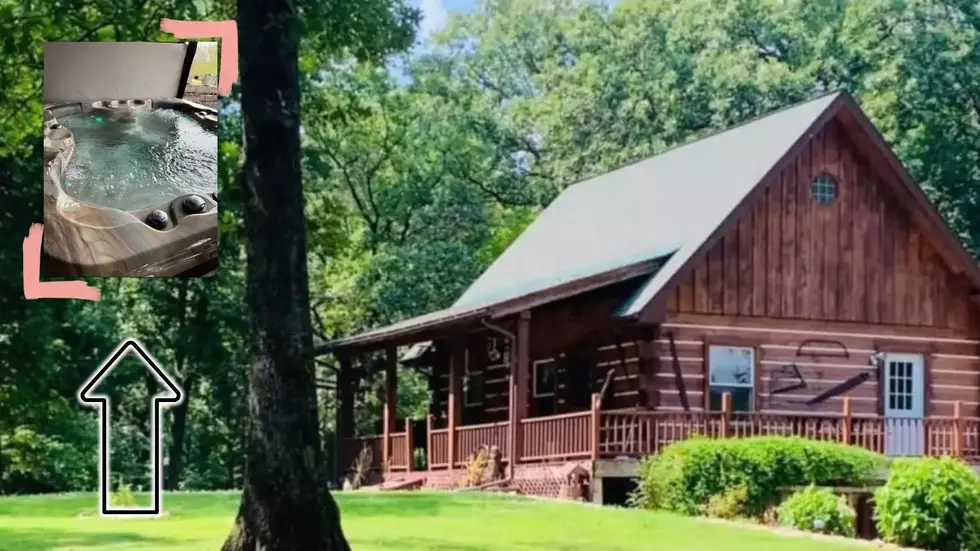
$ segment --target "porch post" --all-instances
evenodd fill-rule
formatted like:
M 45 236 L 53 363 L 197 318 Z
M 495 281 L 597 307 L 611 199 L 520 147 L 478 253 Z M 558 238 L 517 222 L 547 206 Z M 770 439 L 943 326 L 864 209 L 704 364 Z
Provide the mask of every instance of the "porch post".
M 520 461 L 522 453 L 522 443 L 521 422 L 526 416 L 528 405 L 527 389 L 530 358 L 530 311 L 522 311 L 519 316 L 516 336 L 517 340 L 513 358 L 510 363 L 509 416 L 509 443 L 510 457 L 508 463 L 509 476 L 513 476 L 516 464 Z
M 335 481 L 346 475 L 347 462 L 350 457 L 349 450 L 350 439 L 352 435 L 354 422 L 353 407 L 354 392 L 351 360 L 348 354 L 338 354 L 339 370 L 336 377 L 335 429 L 334 456 L 334 465 Z
M 410 472 L 414 470 L 414 449 L 413 426 L 412 420 L 410 418 L 405 420 L 405 431 L 406 435 L 405 439 L 406 443 L 406 471 Z
M 843 417 L 842 421 L 843 425 L 841 433 L 842 443 L 848 445 L 851 443 L 852 423 L 851 424 L 852 416 L 852 410 L 851 397 L 845 396 L 843 400 Z
M 721 409 L 721 426 L 720 430 L 721 434 L 721 438 L 727 438 L 728 436 L 730 423 L 731 403 L 731 396 L 730 392 L 725 392 L 722 394 Z
M 384 398 L 383 402 L 382 437 L 383 454 L 382 461 L 382 468 L 388 471 L 388 466 L 391 459 L 391 434 L 395 429 L 395 420 L 397 413 L 397 348 L 389 345 L 386 349 L 384 376 Z
M 462 384 L 463 359 L 462 348 L 457 342 L 450 347 L 449 369 L 448 410 L 448 451 L 449 469 L 453 469 L 456 463 L 457 451 L 456 430 L 461 421 L 462 405 Z
M 953 426 L 954 434 L 953 451 L 954 457 L 963 457 L 963 437 L 962 408 L 962 402 L 958 400 L 954 402 L 954 428 Z
M 434 424 L 433 423 L 433 414 L 429 413 L 426 417 L 426 470 L 432 470 L 432 433 Z
M 590 458 L 594 461 L 599 459 L 601 439 L 601 421 L 600 419 L 601 397 L 599 393 L 591 393 L 590 412 Z

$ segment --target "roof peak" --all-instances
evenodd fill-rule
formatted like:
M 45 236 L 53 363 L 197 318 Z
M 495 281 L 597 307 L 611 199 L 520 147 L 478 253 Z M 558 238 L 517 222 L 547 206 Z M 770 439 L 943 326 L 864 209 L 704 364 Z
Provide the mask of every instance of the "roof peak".
M 578 185 L 587 183 L 600 177 L 673 152 L 686 147 L 742 128 L 765 119 L 777 116 L 786 112 L 824 99 L 830 96 L 845 95 L 850 95 L 843 87 L 838 89 L 830 90 L 765 113 L 758 114 L 743 121 L 721 129 L 715 129 L 702 136 L 696 137 L 683 142 L 672 145 L 659 152 L 627 162 L 615 168 L 574 181 L 568 184 L 562 191 Z

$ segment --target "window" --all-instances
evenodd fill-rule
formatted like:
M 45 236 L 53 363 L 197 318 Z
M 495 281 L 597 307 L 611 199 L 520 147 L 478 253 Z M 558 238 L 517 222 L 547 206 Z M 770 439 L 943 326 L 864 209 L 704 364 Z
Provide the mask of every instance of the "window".
M 547 359 L 534 362 L 533 367 L 533 394 L 535 398 L 554 396 L 556 388 L 556 365 L 553 359 Z
M 481 371 L 471 370 L 469 359 L 469 351 L 467 348 L 464 352 L 464 365 L 465 367 L 463 379 L 463 391 L 464 407 L 474 406 L 478 406 L 483 404 L 485 394 L 484 385 L 484 373 Z
M 838 188 L 836 180 L 827 174 L 819 174 L 811 183 L 811 194 L 816 201 L 821 204 L 826 205 L 832 204 L 836 200 Z
M 911 411 L 913 408 L 913 365 L 911 362 L 899 361 L 890 361 L 888 364 L 888 409 L 900 411 Z
M 709 346 L 709 406 L 712 411 L 719 411 L 721 407 L 722 395 L 727 392 L 731 394 L 731 405 L 732 411 L 753 411 L 754 400 L 755 350 L 749 347 Z
M 484 377 L 482 372 L 476 372 L 472 373 L 467 373 L 464 378 L 464 406 L 477 406 L 483 404 L 484 394 Z

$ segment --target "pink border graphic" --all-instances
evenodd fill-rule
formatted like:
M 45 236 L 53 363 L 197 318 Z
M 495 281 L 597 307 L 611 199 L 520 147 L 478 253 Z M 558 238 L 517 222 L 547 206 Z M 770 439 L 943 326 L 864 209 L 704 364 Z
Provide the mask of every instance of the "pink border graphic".
M 220 38 L 221 42 L 219 46 L 221 60 L 219 72 L 218 94 L 224 96 L 230 95 L 233 83 L 238 80 L 238 38 L 237 25 L 234 20 L 220 21 L 190 21 L 166 19 L 161 19 L 160 27 L 162 31 L 172 34 L 178 38 Z
M 24 297 L 29 300 L 47 298 L 78 299 L 96 301 L 100 301 L 100 290 L 81 281 L 40 282 L 40 266 L 43 226 L 42 224 L 33 224 L 23 244 L 23 277 Z

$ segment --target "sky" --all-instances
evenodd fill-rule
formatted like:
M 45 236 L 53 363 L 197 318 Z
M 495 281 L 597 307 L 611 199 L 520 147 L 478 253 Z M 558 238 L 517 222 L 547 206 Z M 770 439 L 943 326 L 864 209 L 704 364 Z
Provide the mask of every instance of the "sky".
M 440 30 L 446 25 L 446 21 L 450 12 L 465 12 L 472 11 L 477 6 L 477 0 L 414 0 L 414 4 L 421 9 L 423 17 L 420 30 L 420 38 L 424 38 L 433 32 Z M 607 4 L 612 5 L 616 3 L 616 0 L 604 0 Z
M 445 25 L 449 12 L 465 12 L 473 10 L 476 5 L 476 0 L 415 0 L 417 6 L 421 9 L 423 17 L 421 24 L 420 33 L 423 37 L 442 29 Z

